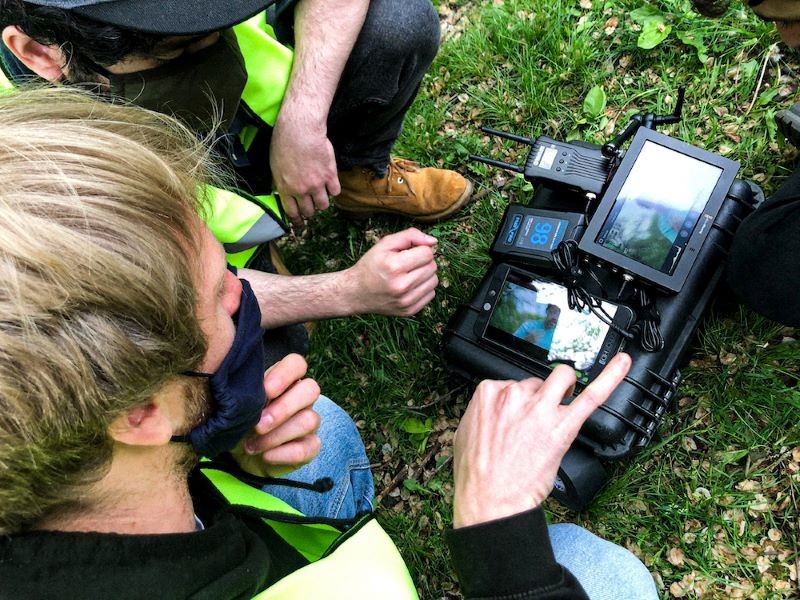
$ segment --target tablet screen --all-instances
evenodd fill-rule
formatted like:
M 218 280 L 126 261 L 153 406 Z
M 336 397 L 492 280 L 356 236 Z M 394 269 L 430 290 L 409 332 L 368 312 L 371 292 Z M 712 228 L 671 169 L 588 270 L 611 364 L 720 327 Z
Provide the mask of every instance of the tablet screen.
M 647 140 L 619 192 L 612 207 L 595 240 L 597 244 L 668 275 L 672 274 L 723 171 L 721 168 Z
M 577 370 L 587 370 L 593 366 L 609 331 L 609 326 L 588 310 L 584 311 L 571 310 L 568 305 L 566 288 L 556 283 L 529 277 L 524 278 L 512 272 L 500 291 L 500 296 L 487 325 L 486 336 L 517 351 L 527 354 L 533 354 L 548 362 L 570 362 Z M 617 306 L 607 303 L 601 304 L 611 321 L 616 314 Z

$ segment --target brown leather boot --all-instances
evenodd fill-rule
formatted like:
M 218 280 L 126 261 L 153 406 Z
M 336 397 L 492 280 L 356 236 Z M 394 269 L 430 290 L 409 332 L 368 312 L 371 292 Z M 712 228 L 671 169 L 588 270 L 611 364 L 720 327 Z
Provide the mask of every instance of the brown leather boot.
M 391 159 L 386 177 L 379 178 L 369 168 L 357 167 L 348 171 L 340 171 L 338 175 L 342 190 L 334 200 L 337 209 L 354 217 L 366 217 L 379 213 L 386 213 L 406 216 L 421 222 L 433 222 L 447 217 L 459 210 L 470 199 L 473 184 L 455 171 L 433 168 L 421 168 L 414 162 L 402 159 Z

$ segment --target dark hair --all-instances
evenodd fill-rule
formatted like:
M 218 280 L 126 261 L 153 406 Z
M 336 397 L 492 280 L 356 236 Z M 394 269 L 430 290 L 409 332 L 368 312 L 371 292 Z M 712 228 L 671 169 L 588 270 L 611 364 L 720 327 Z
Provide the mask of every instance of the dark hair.
M 696 11 L 702 15 L 714 18 L 722 16 L 727 10 L 729 6 L 729 0 L 691 0 L 693 6 Z
M 21 0 L 0 0 L 0 30 L 12 24 L 18 27 L 34 40 L 42 44 L 60 46 L 73 74 L 79 77 L 88 73 L 96 74 L 95 65 L 106 66 L 112 65 L 130 56 L 146 56 L 165 36 L 137 32 L 98 22 L 78 15 L 68 10 L 30 4 Z

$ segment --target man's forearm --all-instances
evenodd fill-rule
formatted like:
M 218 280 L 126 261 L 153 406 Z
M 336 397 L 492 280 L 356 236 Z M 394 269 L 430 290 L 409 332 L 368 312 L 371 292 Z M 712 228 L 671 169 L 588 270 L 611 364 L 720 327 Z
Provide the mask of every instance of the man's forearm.
M 343 70 L 362 27 L 369 4 L 369 0 L 301 0 L 295 10 L 295 55 L 289 84 L 281 111 L 284 117 L 299 118 L 298 110 L 302 112 L 302 118 L 324 127 L 335 92 Z
M 248 269 L 240 269 L 238 275 L 250 283 L 258 300 L 261 311 L 263 328 L 272 328 L 294 323 L 347 316 L 364 312 L 365 308 L 361 304 L 352 269 L 330 273 L 305 276 L 284 276 Z
M 269 328 L 305 321 L 372 313 L 390 316 L 411 316 L 419 311 L 433 299 L 438 281 L 433 249 L 437 239 L 413 228 L 383 237 L 352 266 L 342 271 L 308 276 L 282 276 L 249 269 L 239 269 L 239 276 L 249 281 L 258 299 L 262 314 L 262 327 Z

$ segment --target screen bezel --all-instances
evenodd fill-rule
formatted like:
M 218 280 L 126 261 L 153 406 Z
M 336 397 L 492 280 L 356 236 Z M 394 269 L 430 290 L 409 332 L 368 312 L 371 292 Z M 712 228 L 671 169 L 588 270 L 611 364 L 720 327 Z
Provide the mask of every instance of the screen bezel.
M 500 329 L 493 327 L 489 336 L 490 322 L 502 296 L 502 292 L 507 282 L 530 289 L 530 280 L 534 279 L 562 287 L 563 285 L 546 277 L 503 264 L 498 266 L 497 274 L 493 278 L 483 305 L 483 310 L 476 323 L 475 331 L 480 341 L 518 358 L 524 363 L 535 363 L 551 371 L 554 364 L 563 364 L 574 367 L 571 361 L 548 361 L 548 351 L 514 336 Z M 621 337 L 610 327 L 602 341 L 598 356 L 590 367 L 576 371 L 579 375 L 578 380 L 582 383 L 587 383 L 593 380 L 603 368 L 610 357 L 620 350 L 622 343 Z M 631 325 L 634 315 L 630 308 L 626 305 L 603 300 L 617 309 L 613 322 L 616 327 L 626 329 Z M 605 360 L 601 360 L 603 354 L 611 350 Z M 613 345 L 613 350 L 608 346 Z
M 734 180 L 739 169 L 739 163 L 652 130 L 641 127 L 633 138 L 631 144 L 602 197 L 586 231 L 579 244 L 579 250 L 603 260 L 655 285 L 673 292 L 680 292 Z M 672 273 L 668 274 L 601 245 L 595 241 L 615 206 L 619 194 L 626 182 L 644 146 L 648 141 L 720 169 L 720 175 L 705 206 L 701 211 L 696 224 Z

